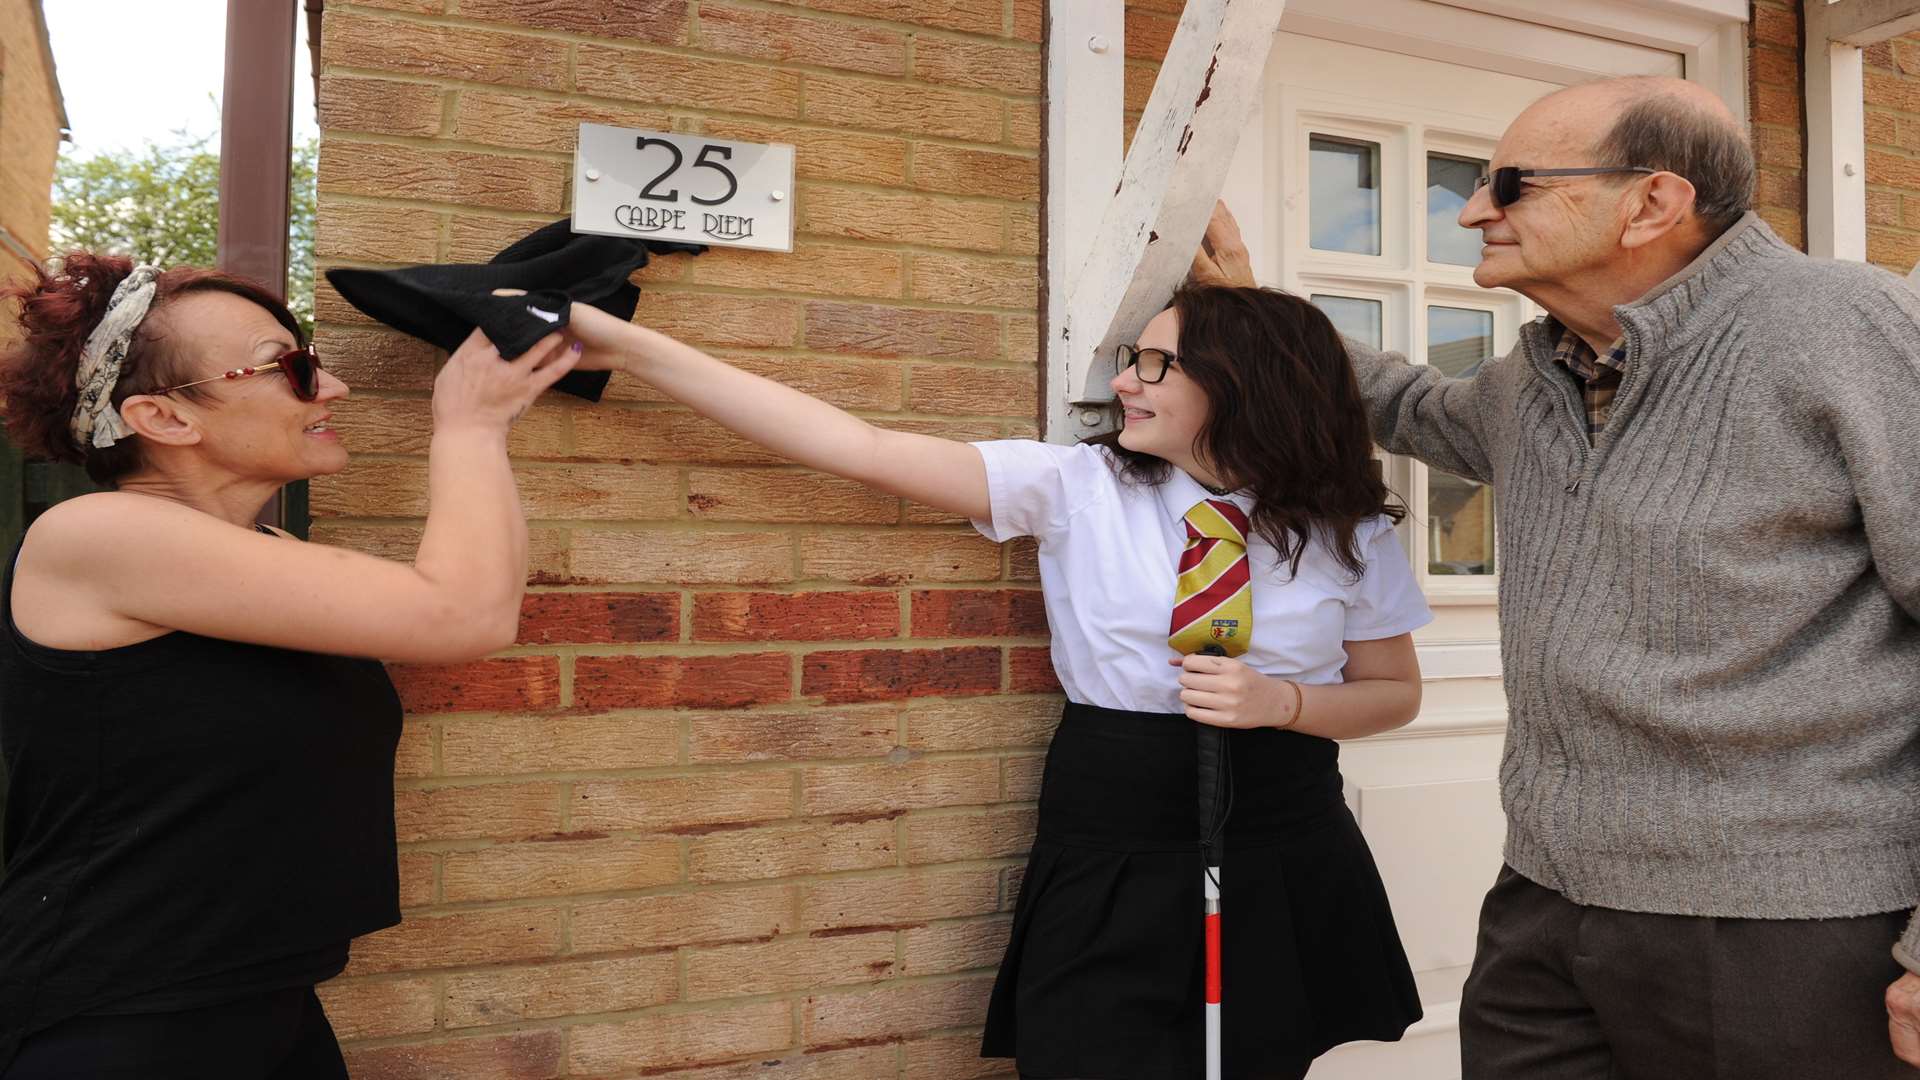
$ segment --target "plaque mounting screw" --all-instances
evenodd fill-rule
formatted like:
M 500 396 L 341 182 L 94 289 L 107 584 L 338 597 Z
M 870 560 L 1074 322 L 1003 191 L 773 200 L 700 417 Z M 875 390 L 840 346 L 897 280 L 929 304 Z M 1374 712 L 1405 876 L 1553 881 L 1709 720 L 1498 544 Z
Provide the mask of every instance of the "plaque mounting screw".
M 1100 423 L 1101 415 L 1100 410 L 1088 408 L 1079 411 L 1078 420 L 1081 425 L 1087 427 L 1095 427 Z
M 774 202 L 780 202 L 784 200 L 785 196 L 785 192 L 777 189 L 770 192 L 770 199 Z
M 1087 46 L 1090 51 L 1096 54 L 1104 54 L 1109 50 L 1110 46 L 1108 39 L 1100 35 L 1094 35 L 1088 39 Z
M 585 174 L 585 179 L 590 182 L 594 182 L 600 180 L 600 172 L 596 169 L 588 169 Z

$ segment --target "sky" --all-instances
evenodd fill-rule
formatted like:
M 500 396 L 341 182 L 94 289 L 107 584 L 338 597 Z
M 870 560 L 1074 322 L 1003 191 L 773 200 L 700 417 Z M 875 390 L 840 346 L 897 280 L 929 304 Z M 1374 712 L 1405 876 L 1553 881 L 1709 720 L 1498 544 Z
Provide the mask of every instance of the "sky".
M 224 73 L 224 34 L 227 0 L 42 0 L 72 137 L 64 153 L 83 156 L 121 149 L 137 150 L 147 141 L 170 143 L 175 130 L 183 128 L 197 135 L 217 136 L 220 121 L 218 105 Z M 298 142 L 317 134 L 304 7 L 296 19 L 298 38 L 295 50 L 294 140 Z

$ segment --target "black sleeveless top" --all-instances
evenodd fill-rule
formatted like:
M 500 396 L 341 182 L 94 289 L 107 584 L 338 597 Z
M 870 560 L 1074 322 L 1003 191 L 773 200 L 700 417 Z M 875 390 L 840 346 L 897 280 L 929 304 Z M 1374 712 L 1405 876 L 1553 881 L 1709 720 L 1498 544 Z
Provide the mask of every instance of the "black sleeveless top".
M 345 967 L 349 939 L 399 922 L 392 777 L 402 715 L 398 698 L 381 663 L 221 640 L 178 631 L 125 647 L 89 652 L 45 648 L 18 632 L 11 608 L 16 550 L 6 563 L 0 602 L 0 748 L 8 773 L 0 887 L 0 1073 L 26 1035 L 77 1015 L 183 1009 L 328 979 Z

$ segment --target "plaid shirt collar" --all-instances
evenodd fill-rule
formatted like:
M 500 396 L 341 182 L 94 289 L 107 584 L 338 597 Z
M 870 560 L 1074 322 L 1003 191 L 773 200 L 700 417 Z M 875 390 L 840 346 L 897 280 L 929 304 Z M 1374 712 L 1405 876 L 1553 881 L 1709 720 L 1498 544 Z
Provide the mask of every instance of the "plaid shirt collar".
M 1553 359 L 1585 382 L 1610 374 L 1617 377 L 1626 371 L 1628 344 L 1624 335 L 1615 341 L 1605 354 L 1600 354 L 1580 336 L 1556 320 L 1551 320 L 1548 326 L 1554 335 Z

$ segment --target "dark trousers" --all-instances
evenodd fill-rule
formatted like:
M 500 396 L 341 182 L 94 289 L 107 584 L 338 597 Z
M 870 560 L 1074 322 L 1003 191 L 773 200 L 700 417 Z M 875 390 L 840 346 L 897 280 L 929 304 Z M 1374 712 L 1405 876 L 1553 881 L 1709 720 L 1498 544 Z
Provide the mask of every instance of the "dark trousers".
M 348 1080 L 338 1043 L 313 990 L 305 987 L 257 995 L 204 1008 L 171 1012 L 75 1017 L 28 1037 L 10 1067 L 0 1068 L 0 1080 Z
M 1883 993 L 1903 972 L 1889 952 L 1908 918 L 1904 911 L 1855 918 L 1768 920 L 1646 914 L 1578 905 L 1504 867 L 1483 906 L 1475 958 L 1461 1004 L 1463 1080 L 1916 1080 L 1920 1072 L 1901 1063 L 1890 1049 Z

